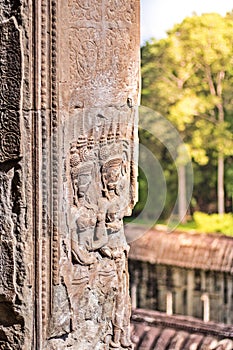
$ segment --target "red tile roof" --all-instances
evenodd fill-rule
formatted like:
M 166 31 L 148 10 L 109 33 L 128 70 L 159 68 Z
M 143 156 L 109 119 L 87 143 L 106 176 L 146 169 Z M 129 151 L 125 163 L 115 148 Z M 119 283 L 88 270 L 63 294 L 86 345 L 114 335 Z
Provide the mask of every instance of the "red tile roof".
M 233 350 L 233 326 L 228 326 L 211 322 L 205 323 L 204 322 L 194 318 L 182 316 L 168 316 L 160 312 L 136 309 L 132 312 L 131 329 L 131 338 L 134 345 L 134 350 L 215 350 Z
M 148 231 L 142 226 L 127 225 L 125 231 L 131 247 L 129 255 L 131 259 L 149 262 L 155 264 L 161 264 L 170 265 L 187 268 L 192 268 L 233 273 L 233 238 L 220 235 L 221 234 L 206 234 L 194 233 L 174 232 L 168 233 L 164 231 L 156 229 L 151 229 Z M 134 237 L 141 237 L 134 241 Z

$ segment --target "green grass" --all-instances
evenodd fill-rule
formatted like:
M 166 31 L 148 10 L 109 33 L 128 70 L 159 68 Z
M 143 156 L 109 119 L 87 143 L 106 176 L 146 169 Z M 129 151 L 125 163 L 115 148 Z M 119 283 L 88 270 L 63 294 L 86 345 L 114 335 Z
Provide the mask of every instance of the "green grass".
M 125 218 L 124 221 L 126 223 L 130 223 L 138 225 L 143 225 L 156 228 L 156 225 L 160 225 L 169 228 L 173 230 L 188 232 L 205 233 L 214 233 L 233 237 L 233 214 L 224 214 L 223 216 L 216 214 L 211 214 L 211 215 L 204 213 L 196 212 L 194 215 L 194 219 L 190 220 L 185 223 L 172 222 L 168 225 L 167 221 L 163 220 L 153 221 L 154 220 L 141 219 L 129 217 Z
M 125 216 L 124 221 L 125 224 L 130 223 L 138 225 L 153 226 L 155 226 L 158 222 L 154 220 L 146 219 L 140 219 L 132 217 L 126 217 Z
M 177 229 L 177 230 L 186 231 L 190 231 L 197 230 L 197 226 L 195 222 L 193 221 L 187 221 L 186 223 L 182 223 L 178 224 Z

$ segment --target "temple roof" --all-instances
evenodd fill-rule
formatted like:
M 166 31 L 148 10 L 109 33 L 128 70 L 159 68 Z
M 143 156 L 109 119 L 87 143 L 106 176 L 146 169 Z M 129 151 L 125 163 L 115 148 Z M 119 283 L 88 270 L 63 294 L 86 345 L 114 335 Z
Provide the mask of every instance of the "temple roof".
M 228 272 L 233 274 L 233 238 L 217 234 L 184 233 L 175 231 L 170 233 L 160 229 L 151 229 L 147 231 L 144 226 L 128 225 L 126 227 L 125 232 L 131 247 L 129 257 L 134 260 L 138 260 L 152 263 L 153 264 L 162 264 L 188 268 Z M 138 238 L 137 241 L 133 239 Z
M 160 312 L 136 309 L 132 312 L 131 329 L 131 339 L 134 345 L 134 350 L 206 350 L 233 350 L 233 326 L 228 326 L 211 322 L 205 323 L 195 318 L 182 316 L 169 316 Z

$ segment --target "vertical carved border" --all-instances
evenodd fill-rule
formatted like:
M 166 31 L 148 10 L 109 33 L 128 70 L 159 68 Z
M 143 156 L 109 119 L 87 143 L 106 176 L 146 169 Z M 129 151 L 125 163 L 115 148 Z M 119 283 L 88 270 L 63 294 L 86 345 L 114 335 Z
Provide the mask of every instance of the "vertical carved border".
M 34 86 L 33 90 L 34 102 L 34 119 L 33 126 L 34 136 L 33 173 L 35 190 L 34 207 L 35 253 L 35 297 L 36 309 L 35 332 L 35 348 L 39 350 L 44 348 L 44 343 L 48 335 L 52 304 L 52 295 L 53 285 L 59 284 L 59 273 L 58 269 L 59 251 L 58 226 L 58 150 L 57 76 L 57 26 L 56 22 L 57 10 L 57 0 L 37 0 L 33 5 L 33 23 L 34 35 L 33 40 L 34 52 L 34 74 L 33 78 Z
M 41 162 L 42 172 L 41 176 L 42 184 L 42 222 L 41 245 L 41 308 L 42 330 L 43 339 L 46 339 L 49 321 L 52 309 L 52 298 L 53 286 L 59 284 L 59 268 L 58 270 L 59 254 L 58 215 L 58 163 L 59 159 L 58 152 L 58 124 L 57 81 L 57 0 L 41 0 L 41 130 L 42 158 Z
M 42 220 L 41 247 L 41 308 L 42 328 L 43 336 L 45 336 L 48 313 L 48 299 L 47 301 L 49 290 L 47 280 L 49 278 L 47 265 L 48 245 L 48 229 L 49 231 L 48 218 L 49 209 L 48 206 L 48 179 L 49 175 L 48 168 L 48 120 L 47 109 L 48 111 L 47 95 L 49 90 L 49 86 L 47 74 L 48 56 L 49 48 L 47 40 L 48 19 L 48 7 L 47 0 L 41 0 L 41 128 L 42 138 L 41 142 L 42 146 L 42 158 L 41 162 L 42 168 Z
M 57 88 L 57 0 L 51 0 L 51 25 L 52 29 L 51 38 L 51 99 L 52 125 L 51 123 L 52 131 L 52 150 L 51 154 L 52 158 L 52 204 L 52 259 L 52 281 L 53 285 L 59 284 L 59 243 L 58 224 L 59 226 L 58 217 L 59 206 L 58 199 L 58 159 L 59 161 L 58 152 L 58 111 Z
M 41 204 L 40 181 L 40 158 L 41 160 L 40 151 L 40 133 L 41 129 L 40 124 L 41 94 L 41 53 L 41 24 L 40 20 L 41 12 L 41 5 L 40 0 L 36 1 L 38 2 L 32 1 L 32 33 L 33 37 L 32 42 L 32 84 L 33 106 L 32 139 L 33 143 L 32 152 L 32 176 L 34 192 L 33 203 L 33 213 L 34 243 L 34 266 L 35 310 L 34 333 L 34 348 L 41 349 L 42 326 L 41 317 L 41 288 L 40 290 L 41 282 L 41 242 L 40 244 L 41 236 L 41 227 L 40 223 L 41 215 Z

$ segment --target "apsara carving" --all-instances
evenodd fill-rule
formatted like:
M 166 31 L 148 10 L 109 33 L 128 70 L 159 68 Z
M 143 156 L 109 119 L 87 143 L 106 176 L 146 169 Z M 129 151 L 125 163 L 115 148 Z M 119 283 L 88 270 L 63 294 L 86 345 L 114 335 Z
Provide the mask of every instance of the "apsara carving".
M 73 196 L 73 203 L 71 207 L 71 243 L 73 270 L 71 293 L 71 301 L 74 312 L 73 324 L 78 325 L 81 320 L 94 319 L 97 315 L 107 322 L 106 335 L 106 344 L 114 349 L 123 346 L 129 349 L 131 345 L 129 338 L 129 323 L 130 305 L 128 291 L 127 256 L 128 252 L 128 246 L 125 239 L 123 225 L 123 219 L 129 205 L 130 159 L 130 141 L 120 130 L 120 121 L 115 127 L 112 122 L 108 127 L 104 124 L 100 133 L 96 136 L 92 128 L 89 135 L 81 134 L 77 141 L 71 144 L 69 162 Z M 91 297 L 90 293 L 98 294 L 99 301 L 97 305 L 88 305 L 96 299 Z M 84 310 L 80 315 L 80 310 Z

